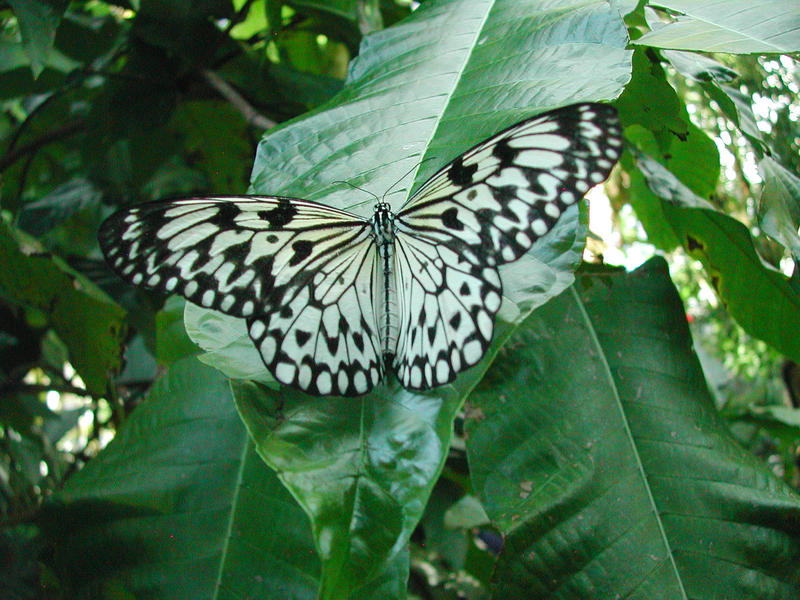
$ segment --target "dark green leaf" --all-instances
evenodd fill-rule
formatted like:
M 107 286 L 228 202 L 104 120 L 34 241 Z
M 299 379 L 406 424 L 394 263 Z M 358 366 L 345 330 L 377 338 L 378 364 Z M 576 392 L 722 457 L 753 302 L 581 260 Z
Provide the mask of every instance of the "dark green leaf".
M 25 47 L 30 58 L 32 71 L 35 78 L 39 75 L 49 61 L 57 30 L 68 1 L 64 0 L 8 0 L 17 18 Z
M 625 90 L 616 102 L 621 123 L 626 129 L 637 124 L 653 132 L 655 139 L 663 146 L 668 145 L 675 135 L 686 135 L 688 124 L 683 106 L 675 91 L 668 83 L 663 69 L 659 63 L 650 59 L 647 53 L 640 49 L 633 53 L 633 68 L 631 81 L 625 86 Z
M 39 584 L 40 570 L 37 560 L 37 553 L 41 550 L 35 538 L 35 531 L 29 526 L 9 528 L 0 533 L 0 559 L 4 568 L 0 571 L 0 587 L 6 600 L 36 600 L 41 598 L 41 589 Z
M 101 395 L 106 391 L 110 372 L 118 369 L 120 364 L 120 345 L 125 333 L 123 318 L 124 312 L 86 279 L 70 269 L 54 256 L 46 253 L 34 240 L 0 222 L 0 283 L 0 289 L 19 303 L 45 311 L 50 324 L 68 348 L 70 360 L 91 392 Z
M 636 212 L 637 217 L 645 228 L 647 241 L 663 251 L 669 251 L 679 246 L 681 242 L 665 221 L 662 206 L 658 196 L 651 191 L 644 176 L 640 170 L 635 167 L 632 155 L 625 154 L 621 162 L 624 165 L 630 179 L 628 190 L 628 200 Z
M 312 550 L 306 517 L 254 451 L 234 407 L 226 379 L 191 359 L 174 364 L 155 384 L 146 401 L 131 415 L 109 447 L 77 474 L 44 512 L 45 531 L 56 552 L 56 567 L 72 598 L 112 599 L 122 592 L 138 599 L 265 598 L 311 600 L 315 597 L 319 564 Z
M 211 191 L 219 193 L 244 193 L 247 180 L 247 172 L 243 167 L 252 155 L 252 149 L 246 135 L 247 124 L 239 112 L 230 103 L 218 101 L 192 101 L 182 103 L 175 112 L 169 125 L 183 140 L 183 146 L 193 157 L 196 165 L 207 173 L 211 182 Z
M 76 177 L 65 183 L 58 186 L 54 190 L 35 201 L 27 204 L 20 212 L 18 222 L 19 227 L 34 236 L 41 236 L 79 211 L 90 205 L 97 205 L 100 200 L 100 193 L 89 180 L 83 177 Z
M 800 557 L 800 499 L 745 450 L 736 445 L 715 411 L 693 351 L 683 308 L 662 259 L 653 259 L 635 272 L 601 271 L 580 277 L 576 286 L 535 312 L 505 348 L 512 360 L 499 360 L 471 398 L 467 433 L 472 480 L 489 514 L 505 534 L 505 546 L 495 573 L 495 596 L 506 600 L 535 598 L 747 598 L 772 599 L 797 597 L 800 575 L 795 566 Z
M 228 0 L 199 0 L 194 2 L 153 0 L 140 0 L 140 6 L 133 24 L 133 33 L 135 37 L 153 48 L 161 49 L 169 56 L 184 66 L 190 65 L 196 68 L 207 68 L 212 62 L 219 48 L 227 41 L 221 30 L 213 23 L 216 19 L 232 17 L 233 4 Z
M 426 552 L 438 555 L 447 567 L 453 570 L 458 570 L 463 567 L 469 542 L 467 534 L 464 529 L 453 529 L 445 526 L 445 516 L 447 512 L 463 495 L 463 489 L 449 481 L 446 477 L 441 477 L 436 484 L 427 502 L 424 514 L 420 524 L 425 536 L 424 547 Z
M 56 34 L 55 47 L 72 59 L 85 64 L 104 59 L 106 54 L 112 50 L 121 32 L 120 23 L 110 15 L 100 16 L 90 16 L 69 11 L 64 16 Z
M 174 295 L 167 301 L 162 309 L 156 316 L 156 354 L 161 364 L 168 364 L 184 357 L 193 355 L 198 353 L 198 348 L 187 335 L 183 323 L 186 300 Z

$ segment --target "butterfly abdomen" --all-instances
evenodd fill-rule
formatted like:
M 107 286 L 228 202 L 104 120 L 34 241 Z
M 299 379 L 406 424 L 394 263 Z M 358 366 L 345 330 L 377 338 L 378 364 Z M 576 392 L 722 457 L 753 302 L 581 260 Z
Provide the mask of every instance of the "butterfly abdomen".
M 394 354 L 398 335 L 397 302 L 394 268 L 395 238 L 395 229 L 394 216 L 388 203 L 380 202 L 376 206 L 371 222 L 372 226 L 372 235 L 378 250 L 378 254 L 381 265 L 379 288 L 380 305 L 378 309 L 379 329 L 384 360 L 390 362 Z

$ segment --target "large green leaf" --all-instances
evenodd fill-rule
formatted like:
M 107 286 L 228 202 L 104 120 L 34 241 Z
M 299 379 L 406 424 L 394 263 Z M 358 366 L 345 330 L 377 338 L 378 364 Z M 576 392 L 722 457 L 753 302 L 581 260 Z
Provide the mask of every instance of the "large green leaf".
M 57 572 L 66 588 L 64 597 L 100 599 L 122 598 L 183 600 L 258 598 L 279 600 L 311 600 L 317 594 L 319 562 L 313 552 L 306 517 L 269 468 L 259 459 L 234 406 L 227 380 L 216 371 L 189 359 L 174 364 L 154 385 L 145 402 L 131 415 L 107 449 L 74 476 L 43 513 L 46 536 L 54 546 Z
M 305 197 L 368 215 L 372 210 L 372 199 L 340 182 L 344 180 L 381 194 L 399 181 L 398 189 L 386 197 L 396 208 L 435 170 L 472 145 L 508 125 L 543 110 L 578 101 L 614 98 L 630 76 L 630 56 L 625 29 L 618 13 L 606 3 L 569 0 L 547 3 L 512 0 L 446 0 L 426 3 L 401 24 L 366 38 L 341 93 L 313 114 L 282 127 L 265 138 L 260 145 L 252 176 L 253 192 Z M 363 398 L 345 400 L 314 400 L 293 391 L 278 392 L 248 384 L 237 387 L 237 402 L 262 456 L 273 467 L 311 517 L 317 548 L 323 559 L 322 598 L 361 597 L 371 578 L 382 572 L 409 538 L 446 456 L 453 417 L 463 398 L 482 375 L 495 352 L 525 314 L 568 286 L 583 244 L 576 230 L 578 211 L 573 211 L 523 259 L 503 269 L 504 297 L 493 344 L 484 361 L 451 384 L 427 394 L 410 393 L 392 383 Z M 187 308 L 187 330 L 210 354 L 203 359 L 233 375 L 259 367 L 264 376 L 250 375 L 251 379 L 270 379 L 246 336 L 244 322 L 206 311 Z
M 684 312 L 663 260 L 656 257 L 631 274 L 603 269 L 580 276 L 574 287 L 532 314 L 512 339 L 514 360 L 498 361 L 471 398 L 466 427 L 473 484 L 490 516 L 505 534 L 505 546 L 495 572 L 495 597 L 507 600 L 535 598 L 633 598 L 688 599 L 735 598 L 784 599 L 800 597 L 800 498 L 732 439 L 714 407 L 693 349 Z
M 654 30 L 635 40 L 636 44 L 664 48 L 740 54 L 788 53 L 800 51 L 800 12 L 796 0 L 653 0 L 649 3 L 679 13 L 674 22 Z
M 793 360 L 800 360 L 800 336 L 796 335 L 800 328 L 800 294 L 789 278 L 763 261 L 756 250 L 752 236 L 746 227 L 735 219 L 716 210 L 679 181 L 672 173 L 647 156 L 639 155 L 637 164 L 645 177 L 651 190 L 662 199 L 662 208 L 665 221 L 681 242 L 688 253 L 702 261 L 711 281 L 729 313 L 750 334 L 763 340 Z

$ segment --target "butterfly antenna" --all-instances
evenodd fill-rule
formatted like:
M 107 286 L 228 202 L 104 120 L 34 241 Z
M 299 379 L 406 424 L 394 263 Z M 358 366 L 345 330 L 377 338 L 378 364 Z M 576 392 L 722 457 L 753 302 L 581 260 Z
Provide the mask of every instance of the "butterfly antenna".
M 365 189 L 355 185 L 347 181 L 342 180 L 338 180 L 331 183 L 343 183 L 349 186 L 354 189 L 361 191 L 370 195 L 375 198 L 376 202 L 380 202 L 381 200 L 377 195 Z M 361 204 L 363 203 L 358 203 Z
M 383 201 L 390 191 L 401 182 L 412 172 L 417 169 L 425 162 L 435 159 L 435 157 L 429 157 L 422 160 L 417 163 L 410 169 L 399 179 L 391 186 L 386 190 L 381 199 Z

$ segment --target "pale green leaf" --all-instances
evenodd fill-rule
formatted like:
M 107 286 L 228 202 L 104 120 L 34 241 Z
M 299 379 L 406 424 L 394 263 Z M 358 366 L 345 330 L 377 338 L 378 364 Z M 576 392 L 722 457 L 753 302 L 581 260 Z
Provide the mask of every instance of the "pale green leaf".
M 751 234 L 743 224 L 731 217 L 715 210 L 702 199 L 696 196 L 664 167 L 644 155 L 639 155 L 638 164 L 652 191 L 664 200 L 662 206 L 664 219 L 690 255 L 702 261 L 711 282 L 731 316 L 750 334 L 764 341 L 794 360 L 800 360 L 800 337 L 795 334 L 800 328 L 800 294 L 787 277 L 773 267 L 765 263 L 756 250 Z
M 650 4 L 668 9 L 677 14 L 674 22 L 646 34 L 632 43 L 641 45 L 682 50 L 744 54 L 787 53 L 800 51 L 800 5 L 794 0 L 652 0 Z
M 797 231 L 800 227 L 800 178 L 769 157 L 765 157 L 759 164 L 759 169 L 764 180 L 759 210 L 761 228 L 774 239 L 780 243 L 792 253 L 796 260 L 800 260 L 800 236 Z

